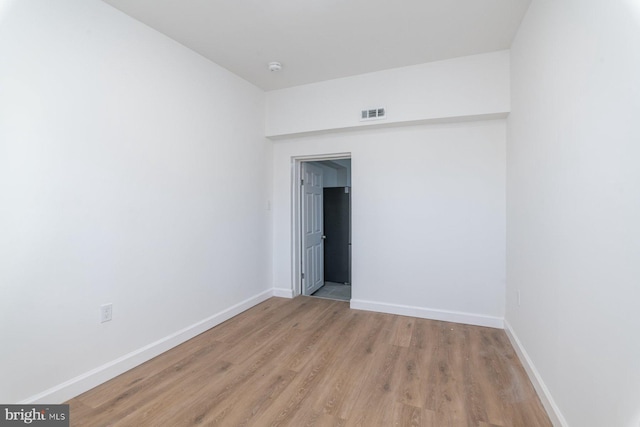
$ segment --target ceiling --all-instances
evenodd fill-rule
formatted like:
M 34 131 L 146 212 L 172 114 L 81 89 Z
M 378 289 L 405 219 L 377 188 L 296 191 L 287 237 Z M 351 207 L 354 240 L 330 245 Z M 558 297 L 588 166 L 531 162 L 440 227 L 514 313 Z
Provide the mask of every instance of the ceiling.
M 376 71 L 509 48 L 518 26 L 531 0 L 232 0 L 103 0 L 265 90 L 277 89 Z M 272 61 L 281 61 L 283 68 L 280 72 L 269 72 L 267 64 Z

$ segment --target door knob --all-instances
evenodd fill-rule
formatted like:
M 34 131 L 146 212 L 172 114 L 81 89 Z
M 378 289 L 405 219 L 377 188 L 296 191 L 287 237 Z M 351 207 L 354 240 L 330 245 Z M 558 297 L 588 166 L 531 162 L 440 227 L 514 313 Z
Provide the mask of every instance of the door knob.
M 324 235 L 321 236 L 322 239 L 326 239 L 326 236 Z

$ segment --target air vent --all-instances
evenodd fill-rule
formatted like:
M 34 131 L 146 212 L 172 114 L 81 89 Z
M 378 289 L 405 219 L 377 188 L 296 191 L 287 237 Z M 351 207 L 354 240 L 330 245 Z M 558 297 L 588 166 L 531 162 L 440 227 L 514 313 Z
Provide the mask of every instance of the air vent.
M 375 120 L 386 119 L 386 111 L 384 107 L 375 107 L 377 108 L 363 109 L 361 112 L 361 121 Z

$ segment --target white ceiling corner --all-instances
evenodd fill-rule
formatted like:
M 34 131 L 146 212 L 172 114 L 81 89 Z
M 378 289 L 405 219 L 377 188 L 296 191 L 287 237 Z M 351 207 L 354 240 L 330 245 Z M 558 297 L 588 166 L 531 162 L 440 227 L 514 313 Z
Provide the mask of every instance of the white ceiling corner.
M 463 56 L 508 49 L 525 12 L 531 0 L 400 0 L 392 2 L 385 0 L 209 0 L 103 0 L 120 10 L 179 42 L 265 90 L 272 90 L 365 73 Z M 282 62 L 283 68 L 280 72 L 269 72 L 267 64 L 272 61 Z

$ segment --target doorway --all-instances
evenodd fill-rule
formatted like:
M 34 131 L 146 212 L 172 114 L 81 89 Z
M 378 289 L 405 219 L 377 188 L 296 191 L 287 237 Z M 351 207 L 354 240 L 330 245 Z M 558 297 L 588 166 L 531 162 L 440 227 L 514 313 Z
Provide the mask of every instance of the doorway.
M 351 157 L 341 157 L 307 159 L 299 161 L 299 176 L 298 201 L 294 204 L 298 211 L 296 216 L 299 220 L 298 247 L 299 286 L 300 294 L 310 296 L 347 301 L 351 299 L 352 282 L 351 277 Z

